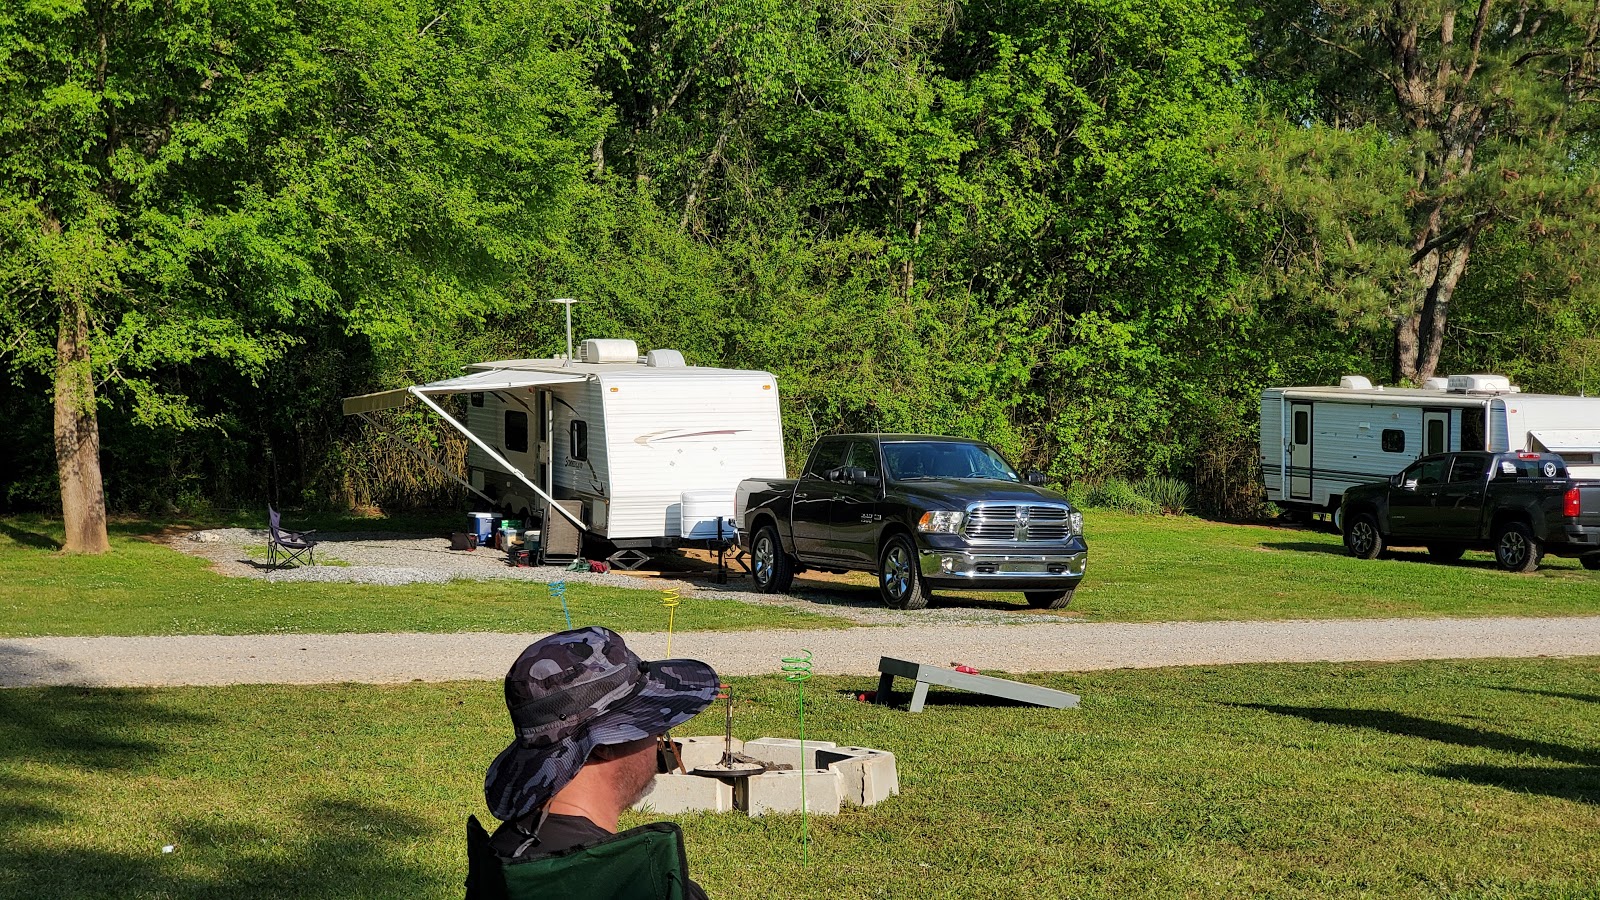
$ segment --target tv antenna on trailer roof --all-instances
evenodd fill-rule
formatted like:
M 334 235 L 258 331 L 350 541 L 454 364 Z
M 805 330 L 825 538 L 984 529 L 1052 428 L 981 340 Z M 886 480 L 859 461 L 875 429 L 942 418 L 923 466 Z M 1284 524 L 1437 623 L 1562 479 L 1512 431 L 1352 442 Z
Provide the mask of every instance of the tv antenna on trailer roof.
M 573 359 L 573 346 L 571 312 L 572 305 L 578 300 L 570 298 L 553 298 L 547 301 L 565 305 L 566 339 L 567 350 L 564 365 L 570 366 Z

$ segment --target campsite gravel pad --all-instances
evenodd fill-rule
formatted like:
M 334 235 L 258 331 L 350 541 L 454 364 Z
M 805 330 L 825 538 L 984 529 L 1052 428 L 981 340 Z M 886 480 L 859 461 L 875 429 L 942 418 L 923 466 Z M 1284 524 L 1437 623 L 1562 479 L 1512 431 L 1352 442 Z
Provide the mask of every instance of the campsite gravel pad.
M 452 551 L 446 538 L 378 532 L 319 533 L 316 558 L 342 563 L 275 570 L 265 567 L 267 531 L 232 528 L 191 532 L 169 538 L 171 548 L 210 560 L 214 570 L 226 576 L 264 579 L 275 583 L 334 582 L 392 585 L 419 583 L 443 584 L 455 580 L 519 580 L 545 583 L 561 580 L 639 590 L 688 589 L 695 598 L 735 600 L 758 605 L 780 606 L 838 616 L 857 624 L 1004 623 L 1035 622 L 1047 617 L 1020 606 L 955 605 L 912 611 L 883 608 L 875 590 L 795 590 L 786 595 L 771 595 L 741 588 L 738 578 L 726 586 L 616 573 L 571 572 L 560 566 L 518 567 L 507 565 L 505 554 L 486 548 L 473 551 Z

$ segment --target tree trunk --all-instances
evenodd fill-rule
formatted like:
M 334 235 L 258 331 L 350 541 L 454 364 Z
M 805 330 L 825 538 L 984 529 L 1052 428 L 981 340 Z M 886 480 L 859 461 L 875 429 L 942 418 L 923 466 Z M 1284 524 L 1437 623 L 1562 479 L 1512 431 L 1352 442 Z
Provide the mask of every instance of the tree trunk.
M 102 481 L 95 393 L 90 361 L 87 310 L 78 298 L 63 298 L 58 329 L 54 408 L 54 437 L 65 528 L 65 552 L 101 554 L 109 550 L 105 505 Z
M 1420 385 L 1433 376 L 1438 365 L 1451 299 L 1466 266 L 1475 239 L 1475 229 L 1472 229 L 1450 253 L 1447 264 L 1438 268 L 1435 279 L 1429 288 L 1420 316 L 1419 343 L 1415 380 Z

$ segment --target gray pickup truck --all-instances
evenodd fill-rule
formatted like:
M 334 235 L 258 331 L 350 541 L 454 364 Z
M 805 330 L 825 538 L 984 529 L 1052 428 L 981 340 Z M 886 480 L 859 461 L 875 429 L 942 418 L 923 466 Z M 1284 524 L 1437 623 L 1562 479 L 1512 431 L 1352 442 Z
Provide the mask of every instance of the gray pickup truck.
M 1600 569 L 1600 481 L 1571 480 L 1560 455 L 1522 452 L 1457 452 L 1424 457 L 1383 483 L 1358 486 L 1344 493 L 1342 509 L 1346 548 L 1353 557 L 1375 559 L 1389 546 L 1423 546 L 1436 560 L 1455 561 L 1468 549 L 1491 550 L 1501 568 L 1518 572 L 1534 572 L 1544 554 L 1579 558 L 1585 569 Z
M 923 609 L 935 588 L 1022 591 L 1032 607 L 1054 609 L 1066 607 L 1085 572 L 1087 549 L 1082 533 L 1082 517 L 1061 494 L 1042 488 L 1043 478 L 1037 471 L 1022 477 L 997 451 L 975 440 L 917 435 L 857 434 L 823 437 L 814 448 L 799 479 L 746 479 L 737 489 L 735 513 L 741 525 L 740 541 L 750 555 L 754 584 L 765 593 L 786 591 L 795 573 L 808 567 L 829 571 L 860 570 L 877 572 L 882 600 L 890 608 Z

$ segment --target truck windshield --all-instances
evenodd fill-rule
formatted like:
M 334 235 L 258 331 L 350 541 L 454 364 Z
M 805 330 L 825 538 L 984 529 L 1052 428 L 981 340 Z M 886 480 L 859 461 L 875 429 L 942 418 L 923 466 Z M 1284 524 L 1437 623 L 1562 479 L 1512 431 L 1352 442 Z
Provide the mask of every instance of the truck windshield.
M 977 444 L 944 441 L 883 442 L 883 456 L 890 479 L 894 481 L 941 478 L 946 479 L 991 479 L 1015 482 L 1022 481 L 1015 470 L 993 450 Z

